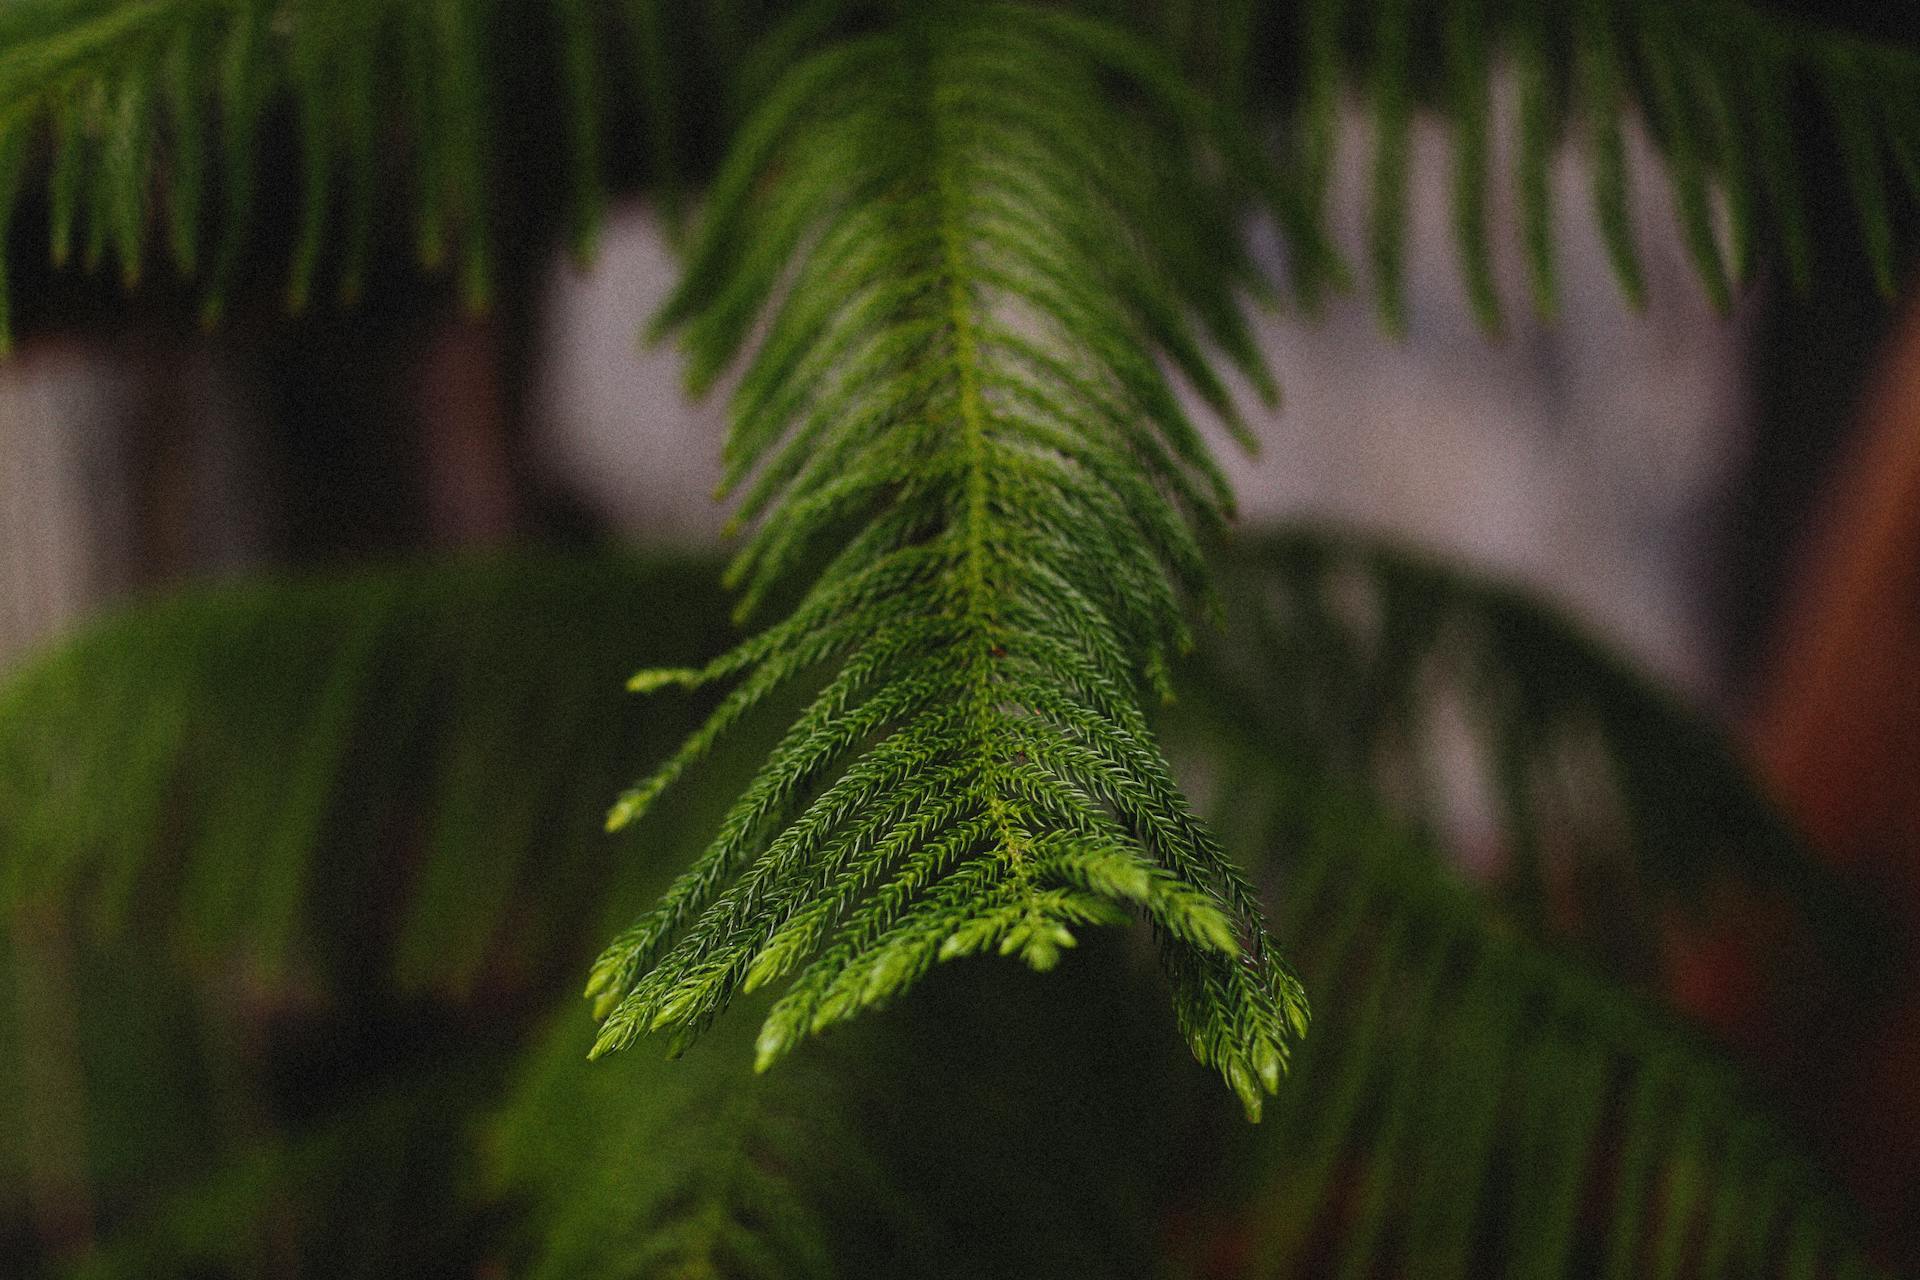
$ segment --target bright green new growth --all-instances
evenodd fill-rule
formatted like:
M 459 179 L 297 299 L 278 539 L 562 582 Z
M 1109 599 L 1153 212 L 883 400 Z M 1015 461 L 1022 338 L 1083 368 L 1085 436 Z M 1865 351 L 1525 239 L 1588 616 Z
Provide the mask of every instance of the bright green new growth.
M 633 688 L 739 679 L 705 728 L 614 807 L 607 825 L 624 827 L 742 714 L 801 673 L 824 668 L 826 681 L 724 821 L 711 846 L 594 967 L 588 990 L 605 1019 L 596 1054 L 662 1029 L 683 1043 L 740 992 L 796 975 L 767 1017 L 757 1047 L 763 1069 L 810 1035 L 898 994 L 939 961 L 992 950 L 1049 969 L 1082 927 L 1144 915 L 1155 926 L 1187 1040 L 1256 1114 L 1307 1019 L 1303 995 L 1264 931 L 1252 893 L 1173 785 L 1136 700 L 1143 681 L 1164 689 L 1167 651 L 1187 643 L 1179 591 L 1202 586 L 1201 555 L 1186 521 L 1218 522 L 1226 490 L 1152 355 L 1161 350 L 1220 408 L 1228 406 L 1183 313 L 1201 309 L 1232 351 L 1249 349 L 1233 308 L 1239 261 L 1209 252 L 1210 223 L 1161 198 L 1168 165 L 1196 174 L 1182 137 L 1140 123 L 1113 104 L 1084 51 L 1029 10 L 953 8 L 842 44 L 796 67 L 747 129 L 715 186 L 705 237 L 661 323 L 685 331 L 697 380 L 708 381 L 768 322 L 734 397 L 727 488 L 751 479 L 740 516 L 760 522 L 730 570 L 749 608 L 829 542 L 838 548 L 788 617 L 699 671 L 642 672 Z

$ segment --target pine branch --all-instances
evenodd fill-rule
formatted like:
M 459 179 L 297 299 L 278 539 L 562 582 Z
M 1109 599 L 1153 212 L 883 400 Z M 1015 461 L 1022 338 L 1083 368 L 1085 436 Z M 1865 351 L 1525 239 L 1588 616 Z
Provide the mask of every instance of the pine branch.
M 1489 907 L 1439 871 L 1437 858 L 1365 800 L 1329 789 L 1319 794 L 1305 851 L 1275 870 L 1290 887 L 1288 926 L 1317 941 L 1301 960 L 1309 980 L 1332 996 L 1252 1157 L 1262 1171 L 1242 1209 L 1252 1240 L 1244 1269 L 1260 1276 L 1559 1276 L 1798 1275 L 1813 1258 L 1843 1274 L 1877 1275 L 1857 1212 L 1738 1070 L 1702 1037 L 1583 966 L 1513 935 Z M 1299 823 L 1298 803 L 1274 794 L 1286 826 Z M 1339 1233 L 1322 1233 L 1344 1205 Z
M 1660 921 L 1697 916 L 1708 897 L 1728 890 L 1782 907 L 1797 927 L 1772 939 L 1779 966 L 1822 965 L 1842 987 L 1864 978 L 1883 961 L 1869 941 L 1885 932 L 1865 900 L 1817 863 L 1720 729 L 1582 625 L 1522 587 L 1471 572 L 1388 539 L 1343 531 L 1298 529 L 1238 548 L 1219 564 L 1224 588 L 1239 604 L 1205 647 L 1183 710 L 1210 723 L 1209 744 L 1220 734 L 1261 746 L 1248 778 L 1224 777 L 1221 788 L 1253 785 L 1272 758 L 1286 759 L 1289 796 L 1306 813 L 1320 788 L 1369 791 L 1413 830 L 1441 841 L 1460 785 L 1486 796 L 1500 859 L 1492 886 L 1535 936 L 1581 936 L 1594 955 L 1607 955 L 1621 977 L 1641 981 L 1660 969 Z M 1447 791 L 1432 781 L 1443 768 L 1435 745 L 1465 732 L 1470 780 Z
M 76 918 L 104 937 L 136 932 L 203 962 L 240 963 L 263 984 L 324 979 L 342 965 L 366 964 L 370 947 L 402 990 L 462 993 L 482 974 L 539 982 L 580 961 L 580 941 L 641 904 L 666 872 L 650 865 L 609 878 L 617 850 L 596 834 L 595 809 L 615 787 L 619 759 L 663 749 L 696 723 L 700 707 L 662 708 L 636 724 L 611 697 L 636 642 L 664 658 L 691 658 L 726 622 L 705 567 L 531 558 L 407 569 L 315 582 L 199 590 L 102 622 L 16 674 L 0 693 L 0 907 Z M 678 804 L 676 847 L 692 852 L 698 805 Z
M 778 68 L 849 17 L 836 2 L 773 6 L 775 36 L 746 59 L 726 4 L 677 9 L 724 86 L 695 86 L 676 73 L 658 0 L 599 8 L 570 0 L 527 30 L 496 0 L 411 4 L 390 0 L 15 0 L 0 17 L 0 230 L 25 192 L 46 194 L 52 258 L 100 267 L 111 256 L 130 285 L 160 240 L 180 273 L 207 279 L 206 318 L 221 314 L 254 230 L 262 123 L 290 108 L 299 145 L 300 212 L 288 252 L 287 302 L 297 310 L 315 297 L 327 272 L 344 300 L 362 290 L 384 210 L 412 222 L 415 253 L 427 265 L 454 264 L 469 303 L 482 305 L 491 289 L 501 137 L 491 60 L 549 48 L 567 202 L 565 221 L 576 253 L 589 252 L 608 196 L 609 161 L 630 142 L 644 153 L 663 201 L 677 209 L 685 98 L 727 88 L 755 103 Z M 1308 307 L 1348 279 L 1323 222 L 1341 82 L 1356 85 L 1378 115 L 1368 253 L 1382 321 L 1399 328 L 1409 111 L 1429 101 L 1454 127 L 1453 226 L 1472 309 L 1491 332 L 1503 316 L 1486 214 L 1492 145 L 1488 99 L 1493 75 L 1511 65 L 1519 82 L 1520 120 L 1513 175 L 1521 209 L 1520 236 L 1536 310 L 1551 317 L 1558 301 L 1547 168 L 1563 135 L 1584 134 L 1607 254 L 1630 303 L 1644 294 L 1622 130 L 1630 112 L 1644 118 L 1666 154 L 1683 241 L 1711 300 L 1720 307 L 1769 258 L 1797 289 L 1811 283 L 1806 158 L 1796 154 L 1792 120 L 1802 107 L 1830 133 L 1879 288 L 1892 293 L 1906 248 L 1895 243 L 1895 209 L 1920 191 L 1920 55 L 1733 0 L 1455 0 L 1419 7 L 1388 0 L 1315 0 L 1290 8 L 1241 6 L 1213 21 L 1151 22 L 1152 38 L 1198 69 L 1220 115 L 1243 121 L 1264 85 L 1295 84 L 1291 174 L 1268 184 L 1296 291 Z M 607 87 L 631 82 L 643 101 L 644 127 L 630 140 L 608 125 L 628 118 Z M 1032 13 L 1055 30 L 1098 30 L 1065 7 Z M 1438 50 L 1438 77 L 1411 50 Z M 9 310 L 0 264 L 0 322 Z
M 1241 1210 L 1252 1242 L 1238 1269 L 1263 1276 L 1799 1275 L 1814 1258 L 1844 1274 L 1877 1275 L 1859 1215 L 1766 1098 L 1720 1049 L 1643 994 L 1657 957 L 1629 946 L 1731 884 L 1784 903 L 1809 936 L 1778 926 L 1766 941 L 1767 960 L 1784 968 L 1825 965 L 1820 999 L 1861 986 L 1858 950 L 1874 922 L 1793 838 L 1717 732 L 1573 624 L 1516 590 L 1373 539 L 1301 530 L 1232 556 L 1220 573 L 1233 608 L 1220 641 L 1205 650 L 1162 727 L 1176 760 L 1193 759 L 1224 837 L 1285 894 L 1278 919 L 1323 1007 L 1265 1133 L 1249 1141 L 1258 1189 Z M 1505 873 L 1466 885 L 1438 846 L 1439 801 L 1406 781 L 1429 767 L 1435 739 L 1422 726 L 1451 697 L 1467 714 L 1504 818 Z M 1577 744 L 1583 776 L 1613 778 L 1615 790 L 1555 808 L 1552 760 Z
M 1535 310 L 1550 319 L 1558 306 L 1554 214 L 1549 197 L 1550 166 L 1562 141 L 1586 153 L 1591 197 L 1612 271 L 1629 305 L 1640 306 L 1646 294 L 1623 130 L 1638 115 L 1664 154 L 1682 241 L 1709 300 L 1723 311 L 1760 265 L 1770 264 L 1801 292 L 1810 284 L 1809 158 L 1796 153 L 1793 119 L 1800 111 L 1833 140 L 1859 224 L 1847 237 L 1863 246 L 1881 291 L 1891 297 L 1910 247 L 1895 244 L 1895 206 L 1920 195 L 1920 53 L 1835 31 L 1739 0 L 1453 0 L 1417 7 L 1393 1 L 1314 0 L 1299 7 L 1273 7 L 1248 42 L 1257 55 L 1240 61 L 1249 80 L 1226 91 L 1244 96 L 1275 84 L 1304 86 L 1297 100 L 1279 104 L 1290 113 L 1296 183 L 1318 218 L 1337 142 L 1339 85 L 1349 84 L 1376 114 L 1367 246 L 1376 301 L 1389 331 L 1405 323 L 1400 261 L 1404 252 L 1408 114 L 1418 102 L 1450 122 L 1454 139 L 1453 226 L 1469 303 L 1485 330 L 1498 333 L 1503 309 L 1492 271 L 1485 210 L 1491 143 L 1487 96 L 1493 75 L 1511 67 L 1520 99 L 1511 179 L 1520 207 L 1519 239 Z M 1408 53 L 1415 48 L 1439 51 L 1437 75 Z M 1295 283 L 1310 305 L 1321 291 L 1312 278 Z
M 907 1275 L 934 1280 L 1010 1275 L 1162 1276 L 1160 1209 L 1202 1158 L 1192 1142 L 1200 1127 L 1232 1127 L 1232 1107 L 1163 1031 L 1128 1015 L 1152 975 L 1118 962 L 1123 937 L 1089 939 L 1112 963 L 1036 975 L 1016 965 L 934 975 L 911 1001 L 802 1048 L 773 1073 L 742 1073 L 737 1065 L 756 1032 L 753 1020 L 726 1018 L 684 1056 L 671 1062 L 643 1049 L 589 1064 L 577 1022 L 563 1017 L 534 1045 L 487 1134 L 490 1196 L 530 1207 L 511 1260 L 514 1275 L 588 1280 L 626 1276 L 749 1277 Z
M 577 1025 L 567 1020 L 530 1054 L 491 1133 L 492 1180 L 500 1194 L 532 1199 L 534 1214 L 524 1233 L 529 1255 L 514 1274 L 538 1278 L 650 1275 L 696 1278 L 831 1277 L 850 1273 L 850 1254 L 932 1259 L 944 1251 L 926 1246 L 933 1226 L 891 1186 L 861 1125 L 846 1072 L 801 1069 L 762 1081 L 724 1069 L 704 1053 L 672 1066 L 639 1054 L 588 1069 Z
M 704 236 L 660 322 L 685 331 L 697 382 L 709 379 L 748 345 L 756 318 L 768 317 L 732 402 L 728 487 L 755 477 L 742 514 L 759 523 L 729 572 L 750 607 L 830 541 L 840 546 L 787 618 L 701 670 L 642 672 L 635 689 L 739 680 L 707 729 L 615 806 L 608 827 L 626 826 L 738 715 L 806 671 L 827 679 L 695 864 L 596 963 L 588 991 L 604 1021 L 597 1054 L 660 1030 L 684 1044 L 741 992 L 798 972 L 765 1021 L 757 1057 L 763 1069 L 810 1035 L 898 994 L 938 962 L 992 950 L 1049 969 L 1082 927 L 1143 915 L 1154 924 L 1176 989 L 1175 1008 L 1197 1057 L 1222 1071 L 1253 1115 L 1305 1023 L 1305 1001 L 1263 931 L 1249 888 L 1188 810 L 1151 741 L 1135 689 L 1163 683 L 1167 651 L 1187 642 L 1176 588 L 1202 585 L 1199 551 L 1185 520 L 1218 521 L 1225 488 L 1152 358 L 1159 349 L 1223 411 L 1231 408 L 1183 313 L 1196 309 L 1248 353 L 1233 297 L 1244 263 L 1200 248 L 1224 214 L 1193 222 L 1157 204 L 1156 163 L 1198 182 L 1200 157 L 1119 109 L 1067 29 L 1017 7 L 934 6 L 795 66 L 744 131 L 716 182 Z
M 485 0 L 19 0 L 0 14 L 0 230 L 25 192 L 47 193 L 52 261 L 99 269 L 112 257 L 129 288 L 146 273 L 156 240 L 182 276 L 205 279 L 204 320 L 220 318 L 259 228 L 263 129 L 282 115 L 292 120 L 298 172 L 297 214 L 273 260 L 285 262 L 287 307 L 299 312 L 329 284 L 344 303 L 360 297 L 387 221 L 410 225 L 413 254 L 427 269 L 452 269 L 466 305 L 483 308 L 492 296 L 498 228 L 517 211 L 494 207 L 501 194 L 506 105 L 495 100 L 499 61 L 549 57 L 554 146 L 564 157 L 567 227 L 577 255 L 590 253 L 609 192 L 608 164 L 621 139 L 607 137 L 608 81 L 634 86 L 643 98 L 652 173 L 665 190 L 674 190 L 681 140 L 671 121 L 682 87 L 662 48 L 660 0 L 601 6 L 570 0 L 545 14 Z M 642 50 L 630 72 L 612 73 L 632 45 Z M 8 315 L 4 266 L 0 266 L 0 322 Z M 706 22 L 706 8 L 693 8 L 689 25 Z M 11 339 L 0 323 L 0 352 Z

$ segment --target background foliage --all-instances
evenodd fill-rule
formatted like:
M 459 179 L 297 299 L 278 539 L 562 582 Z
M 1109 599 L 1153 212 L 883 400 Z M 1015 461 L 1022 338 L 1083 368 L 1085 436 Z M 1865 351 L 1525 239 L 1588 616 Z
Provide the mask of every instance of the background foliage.
M 751 1012 L 679 1061 L 647 1048 L 588 1064 L 589 1031 L 565 992 L 602 924 L 647 901 L 703 840 L 730 787 L 685 789 L 616 842 L 596 835 L 598 805 L 626 759 L 665 750 L 701 712 L 687 700 L 634 717 L 606 699 L 635 649 L 669 660 L 701 652 L 725 610 L 709 565 L 536 559 L 187 594 L 104 624 L 16 679 L 0 715 L 8 730 L 0 767 L 15 919 L 77 918 L 87 939 L 68 993 L 79 1016 L 74 1090 L 111 1246 L 89 1265 L 103 1271 L 298 1257 L 327 1272 L 388 1274 L 397 1257 L 452 1275 L 479 1256 L 507 1256 L 533 1274 L 855 1275 L 893 1259 L 917 1274 L 1150 1274 L 1158 1256 L 1216 1274 L 1369 1274 L 1380 1265 L 1516 1274 L 1795 1274 L 1801 1258 L 1854 1259 L 1850 1213 L 1728 1058 L 1645 996 L 1646 957 L 1609 956 L 1555 928 L 1523 886 L 1465 882 L 1435 844 L 1435 813 L 1380 793 L 1349 748 L 1353 702 L 1335 698 L 1311 720 L 1260 714 L 1304 688 L 1292 656 L 1312 644 L 1350 688 L 1372 688 L 1363 631 L 1329 645 L 1328 622 L 1237 607 L 1160 726 L 1236 853 L 1258 869 L 1326 1011 L 1267 1122 L 1244 1131 L 1140 1005 L 1154 978 L 1138 938 L 1116 937 L 1044 977 L 981 961 L 959 967 L 863 1032 L 844 1031 L 763 1076 L 751 1073 Z M 1515 707 L 1532 682 L 1572 704 L 1660 700 L 1551 613 L 1360 541 L 1303 534 L 1245 550 L 1225 566 L 1235 601 L 1265 603 L 1299 589 L 1298 561 L 1375 565 L 1357 580 L 1479 627 L 1527 627 L 1526 661 L 1494 669 L 1484 707 Z M 1706 730 L 1674 709 L 1606 753 L 1621 763 L 1658 741 L 1709 813 L 1750 816 L 1707 841 L 1663 846 L 1692 878 L 1818 884 Z M 400 1018 L 415 1028 L 388 1061 L 312 1060 L 313 1046 Z M 1585 904 L 1578 918 L 1654 925 L 1665 898 L 1655 891 Z M 745 778 L 783 716 L 772 707 L 712 771 Z M 185 1083 L 171 1107 L 127 1106 L 130 1080 L 162 1072 Z M 1602 842 L 1614 828 L 1601 804 L 1571 820 L 1576 835 Z M 263 1016 L 282 1047 L 229 1055 Z M 261 742 L 302 744 L 249 770 L 207 765 L 258 757 Z M 48 1175 L 28 1160 L 6 1172 L 18 1197 Z M 40 833 L 18 818 L 36 813 L 96 816 Z M 33 1054 L 36 1025 L 23 1003 L 9 1040 Z M 16 1125 L 51 1089 L 21 1080 Z M 295 698 L 349 670 L 351 693 Z M 233 863 L 258 866 L 251 884 L 208 873 Z M 1242 627 L 1270 628 L 1266 649 L 1237 642 Z M 1725 854 L 1773 847 L 1767 863 Z

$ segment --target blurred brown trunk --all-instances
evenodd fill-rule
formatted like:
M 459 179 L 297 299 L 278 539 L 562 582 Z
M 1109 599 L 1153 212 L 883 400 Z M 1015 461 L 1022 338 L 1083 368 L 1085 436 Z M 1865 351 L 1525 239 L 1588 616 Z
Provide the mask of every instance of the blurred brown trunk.
M 1893 991 L 1914 992 L 1916 939 L 1920 939 L 1920 305 L 1914 306 L 1897 329 L 1851 445 L 1832 478 L 1782 621 L 1750 731 L 1753 752 L 1776 794 L 1818 850 L 1879 896 L 1899 927 L 1903 972 L 1891 978 Z M 1893 1226 L 1909 1254 L 1920 1253 L 1920 1213 L 1914 1171 L 1920 1164 L 1920 999 L 1904 993 L 1879 1011 L 1857 1044 L 1810 1046 L 1807 1057 L 1825 1076 L 1815 1094 L 1829 1098 L 1836 1148 L 1846 1153 L 1853 1181 L 1883 1224 Z
M 423 440 L 421 456 L 427 535 L 436 546 L 454 548 L 495 546 L 509 541 L 521 528 L 526 503 L 513 449 L 511 407 L 505 385 L 500 322 L 487 317 L 462 317 L 445 322 L 428 340 L 413 383 Z
M 1920 925 L 1920 314 L 1919 307 L 1906 318 L 1867 405 L 1859 439 L 1836 473 L 1794 596 L 1789 600 L 1772 669 L 1753 724 L 1753 741 L 1762 766 L 1806 831 L 1825 852 L 1886 889 L 1905 924 Z

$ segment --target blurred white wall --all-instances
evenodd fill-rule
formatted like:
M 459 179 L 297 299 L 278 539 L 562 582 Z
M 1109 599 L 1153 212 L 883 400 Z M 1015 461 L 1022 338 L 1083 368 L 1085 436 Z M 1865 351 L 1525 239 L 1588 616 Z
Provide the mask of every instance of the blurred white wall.
M 32 345 L 0 366 L 0 667 L 111 590 L 111 564 L 124 560 L 132 507 L 128 471 L 120 462 L 121 427 L 141 386 L 137 371 L 75 344 Z
M 210 343 L 143 345 L 53 337 L 32 341 L 0 365 L 0 670 L 86 613 L 159 578 L 253 567 L 267 557 L 268 525 L 258 437 L 236 397 L 232 380 Z

